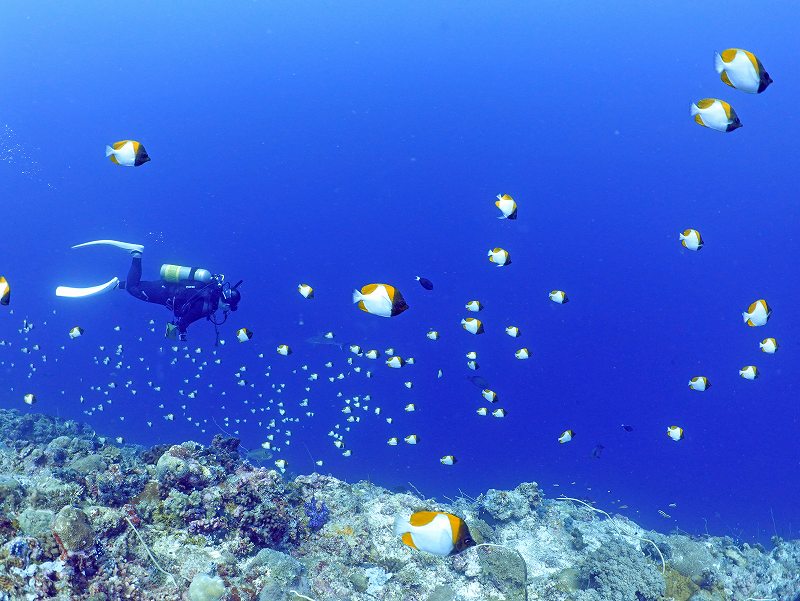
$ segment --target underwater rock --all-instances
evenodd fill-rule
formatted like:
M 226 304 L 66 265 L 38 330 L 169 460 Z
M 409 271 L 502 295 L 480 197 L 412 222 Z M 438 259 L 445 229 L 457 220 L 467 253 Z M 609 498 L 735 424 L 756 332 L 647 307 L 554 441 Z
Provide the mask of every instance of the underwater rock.
M 498 521 L 519 520 L 526 516 L 539 505 L 542 499 L 542 495 L 536 483 L 521 483 L 516 489 L 509 491 L 490 489 L 478 497 L 477 502 L 480 509 L 480 515 L 491 521 Z
M 72 470 L 79 475 L 84 477 L 93 473 L 104 472 L 107 468 L 107 464 L 102 455 L 92 454 L 74 460 L 68 464 L 68 469 Z
M 16 507 L 19 502 L 22 498 L 24 494 L 24 489 L 21 483 L 15 477 L 2 474 L 0 474 L 0 501 L 2 504 L 3 508 L 7 510 Z
M 55 513 L 50 510 L 27 508 L 17 515 L 20 531 L 26 535 L 37 538 L 42 538 L 50 534 Z
M 69 505 L 62 508 L 56 516 L 53 525 L 53 531 L 60 541 L 66 551 L 77 551 L 89 548 L 94 542 L 94 533 L 87 516 L 81 509 Z

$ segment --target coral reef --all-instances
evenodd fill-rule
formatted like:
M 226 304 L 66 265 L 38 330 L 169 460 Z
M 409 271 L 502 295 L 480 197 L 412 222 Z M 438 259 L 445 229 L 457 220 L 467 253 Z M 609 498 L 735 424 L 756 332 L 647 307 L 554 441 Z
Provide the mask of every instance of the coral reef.
M 239 440 L 216 436 L 208 447 L 192 442 L 146 449 L 113 445 L 82 425 L 47 417 L 0 410 L 0 588 L 0 600 L 49 599 L 88 601 L 144 600 L 207 601 L 520 601 L 743 601 L 750 598 L 795 601 L 800 597 L 800 542 L 776 539 L 770 551 L 725 537 L 694 537 L 645 531 L 623 516 L 606 514 L 578 500 L 545 499 L 535 483 L 523 483 L 512 491 L 489 490 L 476 500 L 461 498 L 451 504 L 388 491 L 366 482 L 348 484 L 330 476 L 311 474 L 286 480 L 273 470 L 254 467 L 239 457 Z M 423 509 L 448 511 L 465 518 L 478 545 L 444 559 L 410 549 L 393 535 L 393 516 Z

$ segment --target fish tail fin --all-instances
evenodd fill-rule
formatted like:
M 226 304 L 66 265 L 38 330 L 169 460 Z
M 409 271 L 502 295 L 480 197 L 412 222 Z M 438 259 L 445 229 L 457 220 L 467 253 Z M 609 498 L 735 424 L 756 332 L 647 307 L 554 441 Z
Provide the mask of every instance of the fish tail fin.
M 700 112 L 699 108 L 693 103 L 690 108 L 690 114 L 691 116 L 695 116 L 699 114 Z
M 394 521 L 393 528 L 395 536 L 401 536 L 410 530 L 410 514 L 401 514 L 396 516 Z
M 116 152 L 111 146 L 107 145 L 106 144 L 105 151 L 105 156 L 108 157 L 112 155 Z
M 720 54 L 716 52 L 715 53 L 715 69 L 718 74 L 721 74 L 724 70 L 725 68 L 725 64 Z
M 682 241 L 686 239 L 686 237 L 683 233 L 679 233 L 679 241 Z
M 745 323 L 749 322 L 750 316 L 747 312 L 743 312 L 742 315 L 744 324 Z
M 359 290 L 355 289 L 354 289 L 352 297 L 353 301 L 353 303 L 357 303 L 361 301 L 364 298 L 362 294 Z

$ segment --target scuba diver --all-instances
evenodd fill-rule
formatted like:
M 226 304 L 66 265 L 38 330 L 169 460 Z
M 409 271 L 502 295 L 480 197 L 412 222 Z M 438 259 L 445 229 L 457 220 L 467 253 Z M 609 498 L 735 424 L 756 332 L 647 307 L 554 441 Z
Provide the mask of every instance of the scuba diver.
M 76 245 L 71 248 L 99 245 L 111 245 L 129 252 L 133 259 L 126 280 L 122 281 L 115 277 L 103 284 L 87 288 L 60 286 L 56 289 L 56 296 L 78 298 L 97 295 L 116 289 L 123 289 L 136 298 L 148 302 L 163 305 L 172 312 L 173 318 L 166 326 L 165 338 L 187 341 L 187 329 L 189 325 L 205 317 L 214 324 L 218 343 L 219 339 L 218 326 L 224 324 L 230 311 L 236 311 L 241 298 L 240 290 L 241 280 L 231 287 L 222 274 L 212 274 L 207 270 L 168 264 L 161 265 L 159 281 L 141 281 L 143 245 L 110 240 L 97 240 Z M 222 317 L 218 320 L 217 313 L 222 310 Z

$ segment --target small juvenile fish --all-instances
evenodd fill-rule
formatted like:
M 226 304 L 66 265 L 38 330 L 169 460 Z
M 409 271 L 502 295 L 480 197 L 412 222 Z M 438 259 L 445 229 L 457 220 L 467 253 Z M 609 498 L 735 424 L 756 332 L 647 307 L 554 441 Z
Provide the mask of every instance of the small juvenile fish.
M 418 281 L 423 288 L 427 290 L 433 290 L 433 284 L 429 279 L 419 276 L 415 276 L 416 281 Z

